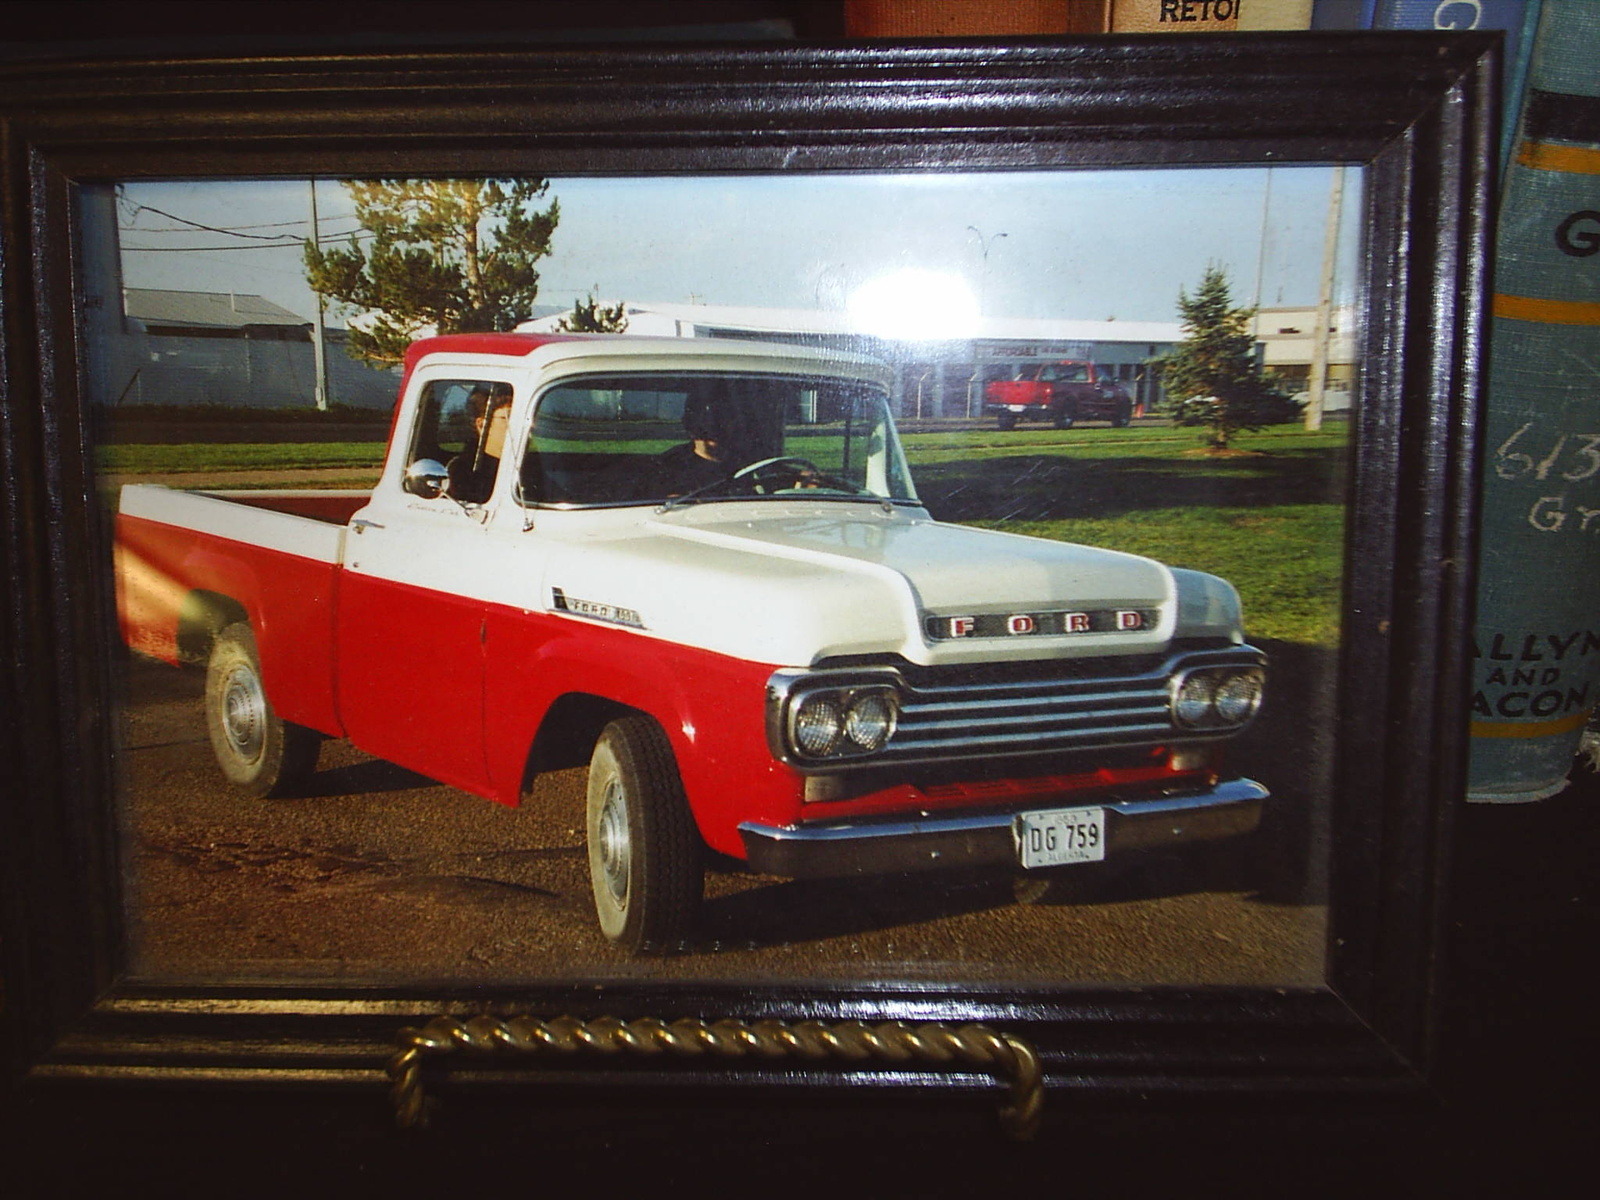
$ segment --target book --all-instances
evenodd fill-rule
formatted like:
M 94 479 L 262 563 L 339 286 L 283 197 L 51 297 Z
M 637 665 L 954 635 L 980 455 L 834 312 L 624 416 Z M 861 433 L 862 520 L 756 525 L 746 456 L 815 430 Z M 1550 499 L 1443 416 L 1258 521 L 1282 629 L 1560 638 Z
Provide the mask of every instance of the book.
M 1311 28 L 1315 30 L 1342 31 L 1354 31 L 1372 28 L 1376 0 L 1314 0 Z
M 845 0 L 843 8 L 844 30 L 847 37 L 990 37 L 1105 32 L 1107 0 Z
M 1587 0 L 1545 0 L 1529 63 L 1516 148 L 1506 173 L 1495 256 L 1495 285 L 1491 305 L 1480 567 L 1470 720 L 1469 800 L 1485 802 L 1533 801 L 1564 788 L 1591 711 L 1600 700 L 1600 386 L 1600 72 L 1600 5 Z
M 1281 30 L 1303 30 L 1311 27 L 1313 0 L 1109 0 L 1107 31 L 1121 33 L 1224 33 Z
M 1502 31 L 1505 39 L 1503 57 L 1501 167 L 1505 168 L 1520 117 L 1520 101 L 1525 89 L 1527 67 L 1543 0 L 1316 0 L 1310 28 L 1322 30 L 1401 29 L 1428 29 L 1440 31 Z
M 1315 0 L 844 0 L 845 35 L 853 37 L 1020 36 L 1061 33 L 1144 32 L 1206 33 L 1309 29 Z

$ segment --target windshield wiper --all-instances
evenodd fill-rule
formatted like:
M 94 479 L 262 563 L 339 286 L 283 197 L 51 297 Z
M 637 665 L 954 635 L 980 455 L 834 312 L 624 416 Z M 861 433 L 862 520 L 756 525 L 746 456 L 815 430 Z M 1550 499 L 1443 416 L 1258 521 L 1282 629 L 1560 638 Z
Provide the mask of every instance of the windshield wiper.
M 667 499 L 657 509 L 657 513 L 665 513 L 678 507 L 697 502 L 715 489 L 725 486 L 733 480 L 734 476 L 730 475 L 699 486 L 689 491 Z
M 855 499 L 877 497 L 870 490 L 822 470 L 805 458 L 789 455 L 780 455 L 756 461 L 740 468 L 723 479 L 715 480 L 665 502 L 657 511 L 663 513 L 706 497 L 716 489 L 735 483 L 744 483 L 752 489 L 751 498 L 841 497 Z M 793 485 L 768 491 L 762 477 L 765 471 L 786 476 L 793 472 Z

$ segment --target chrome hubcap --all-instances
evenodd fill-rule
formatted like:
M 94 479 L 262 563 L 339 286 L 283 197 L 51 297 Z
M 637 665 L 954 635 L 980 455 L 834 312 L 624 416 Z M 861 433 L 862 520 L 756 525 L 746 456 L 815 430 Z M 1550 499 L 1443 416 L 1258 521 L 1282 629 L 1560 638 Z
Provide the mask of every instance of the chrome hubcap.
M 628 876 L 631 853 L 624 791 L 620 781 L 613 779 L 607 784 L 598 823 L 598 839 L 600 863 L 607 890 L 619 906 L 625 904 L 628 894 Z
M 262 753 L 266 720 L 265 699 L 254 672 L 243 666 L 237 666 L 227 676 L 222 692 L 221 713 L 223 730 L 233 751 L 245 760 L 253 760 Z

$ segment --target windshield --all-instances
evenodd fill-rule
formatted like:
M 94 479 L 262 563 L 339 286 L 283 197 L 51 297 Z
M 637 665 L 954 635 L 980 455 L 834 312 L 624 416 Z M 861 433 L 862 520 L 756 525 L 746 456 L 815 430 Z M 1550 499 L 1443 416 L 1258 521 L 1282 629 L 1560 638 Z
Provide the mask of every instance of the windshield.
M 540 395 L 522 469 L 521 494 L 527 504 L 573 506 L 700 502 L 767 497 L 917 501 L 881 390 L 859 381 L 794 376 L 642 372 L 564 381 Z

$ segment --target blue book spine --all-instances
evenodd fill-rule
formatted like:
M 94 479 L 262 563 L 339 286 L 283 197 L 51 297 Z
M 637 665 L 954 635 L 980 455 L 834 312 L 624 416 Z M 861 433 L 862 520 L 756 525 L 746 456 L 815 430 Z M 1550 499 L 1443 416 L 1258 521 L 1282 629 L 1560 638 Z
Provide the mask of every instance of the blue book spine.
M 1312 30 L 1352 31 L 1372 28 L 1377 0 L 1314 0 L 1311 26 Z
M 1506 176 L 1497 239 L 1487 395 L 1481 553 L 1470 735 L 1469 799 L 1483 801 L 1538 800 L 1563 788 L 1589 712 L 1600 702 L 1600 70 L 1600 5 L 1588 0 L 1546 0 L 1530 66 L 1519 140 Z
M 1542 0 L 1354 0 L 1361 6 L 1363 23 L 1356 28 L 1456 31 L 1502 31 L 1505 37 L 1502 82 L 1503 113 L 1500 164 L 1505 167 L 1513 146 L 1520 117 L 1520 104 L 1525 88 L 1527 67 L 1541 11 Z

